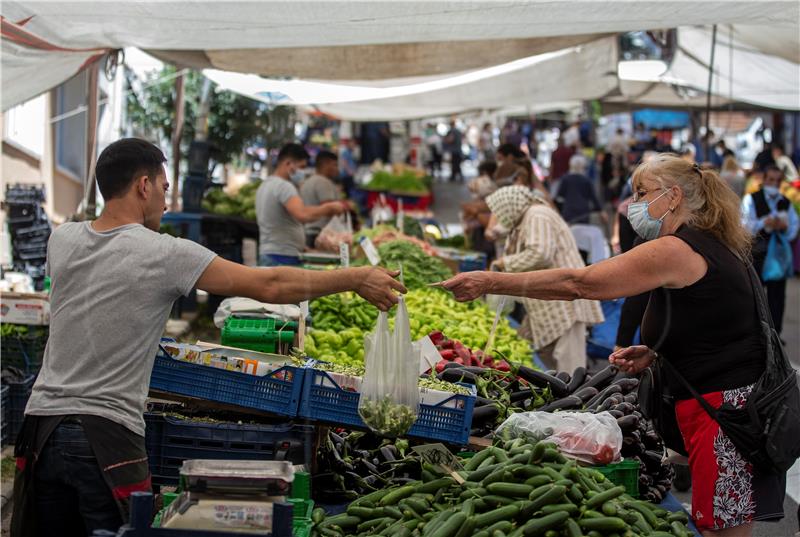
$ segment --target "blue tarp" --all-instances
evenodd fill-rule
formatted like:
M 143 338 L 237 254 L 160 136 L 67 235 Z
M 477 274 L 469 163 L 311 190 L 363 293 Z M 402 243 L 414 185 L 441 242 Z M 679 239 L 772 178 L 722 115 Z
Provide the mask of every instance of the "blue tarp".
M 641 109 L 633 112 L 633 120 L 634 124 L 644 123 L 647 129 L 675 129 L 688 128 L 689 124 L 689 116 L 688 112 L 654 109 Z

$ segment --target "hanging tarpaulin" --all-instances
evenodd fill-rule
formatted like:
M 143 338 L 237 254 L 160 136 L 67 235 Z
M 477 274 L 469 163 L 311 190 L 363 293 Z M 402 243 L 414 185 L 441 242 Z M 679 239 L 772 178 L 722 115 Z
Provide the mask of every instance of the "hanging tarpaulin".
M 634 124 L 643 124 L 648 129 L 680 129 L 688 127 L 690 118 L 688 112 L 670 110 L 648 109 L 641 109 L 633 112 L 633 120 Z
M 13 99 L 3 95 L 3 108 L 41 92 L 45 81 L 53 86 L 74 74 L 74 58 L 64 50 L 83 51 L 135 47 L 156 52 L 159 57 L 186 67 L 219 69 L 278 77 L 301 77 L 331 80 L 373 80 L 392 77 L 440 75 L 471 70 L 581 44 L 603 35 L 628 31 L 677 27 L 681 25 L 742 24 L 784 29 L 780 35 L 797 35 L 800 10 L 796 1 L 743 2 L 738 1 L 588 2 L 533 0 L 499 3 L 495 1 L 448 1 L 336 2 L 283 0 L 271 2 L 240 2 L 130 1 L 113 4 L 113 9 L 105 2 L 18 2 L 6 0 L 0 6 L 0 13 L 7 21 L 25 21 L 26 30 L 62 50 L 22 58 L 18 50 L 7 49 L 4 38 L 2 66 L 5 78 L 19 85 Z M 41 82 L 18 82 L 37 72 Z
M 1 50 L 2 70 L 2 109 L 6 110 L 12 106 L 30 99 L 72 77 L 83 68 L 100 58 L 107 51 L 103 49 L 74 49 L 61 47 L 45 40 L 26 29 L 26 20 L 12 22 L 3 17 L 0 21 L 2 32 Z

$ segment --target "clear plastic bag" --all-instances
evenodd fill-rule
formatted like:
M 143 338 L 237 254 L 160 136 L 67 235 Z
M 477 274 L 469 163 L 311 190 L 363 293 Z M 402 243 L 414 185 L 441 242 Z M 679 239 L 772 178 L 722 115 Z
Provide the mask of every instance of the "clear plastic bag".
M 353 234 L 352 224 L 349 212 L 342 215 L 333 216 L 330 220 L 320 232 L 316 239 L 314 244 L 315 248 L 322 251 L 338 253 L 340 243 L 352 244 Z
M 515 438 L 522 437 L 535 442 L 546 439 L 556 444 L 562 453 L 578 460 L 592 464 L 608 464 L 619 459 L 623 440 L 622 432 L 615 418 L 608 411 L 595 414 L 584 412 L 534 412 L 515 413 L 499 426 L 495 433 L 504 438 Z
M 362 383 L 358 410 L 361 417 L 369 428 L 376 433 L 391 438 L 403 435 L 410 429 L 417 417 L 419 404 L 418 374 L 420 350 L 417 344 L 412 343 L 407 309 L 402 296 L 399 300 L 394 332 L 390 331 L 387 313 L 381 312 L 378 317 L 375 332 L 365 338 L 365 372 Z

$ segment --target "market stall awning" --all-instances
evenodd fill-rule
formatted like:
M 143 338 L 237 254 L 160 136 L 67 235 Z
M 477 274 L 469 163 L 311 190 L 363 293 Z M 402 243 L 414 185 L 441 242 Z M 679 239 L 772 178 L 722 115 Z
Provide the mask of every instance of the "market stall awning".
M 416 83 L 389 87 L 357 86 L 300 81 L 283 81 L 217 71 L 205 71 L 206 76 L 223 88 L 273 104 L 309 105 L 328 114 L 344 119 L 361 121 L 374 120 L 398 120 L 442 116 L 476 110 L 535 106 L 538 110 L 553 109 L 545 105 L 556 102 L 576 101 L 601 97 L 616 87 L 617 46 L 615 38 L 605 38 L 589 44 L 535 56 L 486 69 L 465 73 L 452 77 L 439 77 Z
M 761 107 L 784 110 L 800 110 L 800 63 L 786 59 L 787 53 L 779 56 L 766 53 L 738 39 L 735 27 L 732 40 L 730 27 L 718 27 L 712 86 L 712 106 L 716 107 L 731 103 L 741 103 Z M 678 51 L 666 72 L 647 81 L 621 81 L 618 92 L 605 98 L 604 102 L 644 106 L 705 107 L 708 82 L 712 38 L 711 29 L 687 27 L 678 29 Z M 785 52 L 791 52 L 794 43 L 799 43 L 800 36 L 796 36 L 793 42 L 790 38 L 783 42 Z
M 757 2 L 744 1 L 672 2 L 473 1 L 313 2 L 283 0 L 272 2 L 127 2 L 110 5 L 102 2 L 2 2 L 0 13 L 4 19 L 24 27 L 26 31 L 58 48 L 92 50 L 135 46 L 177 63 L 199 68 L 213 68 L 272 76 L 299 76 L 322 79 L 359 80 L 451 73 L 479 68 L 583 43 L 604 34 L 691 24 L 733 23 L 797 29 L 800 7 L 793 1 Z M 3 42 L 3 110 L 46 89 L 42 82 L 25 76 L 29 69 L 56 77 L 63 62 L 63 52 L 27 57 L 24 66 L 7 60 L 13 57 Z M 17 91 L 6 91 L 14 84 Z

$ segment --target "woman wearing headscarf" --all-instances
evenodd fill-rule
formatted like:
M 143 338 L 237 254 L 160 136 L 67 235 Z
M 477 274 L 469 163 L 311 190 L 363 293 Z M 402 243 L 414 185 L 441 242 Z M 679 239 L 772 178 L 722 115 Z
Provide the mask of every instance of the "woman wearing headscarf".
M 741 408 L 765 370 L 767 359 L 767 345 L 756 301 L 757 286 L 753 286 L 749 266 L 751 236 L 740 221 L 740 200 L 715 171 L 704 169 L 675 155 L 661 154 L 639 166 L 633 174 L 634 197 L 627 214 L 633 229 L 645 242 L 620 255 L 584 268 L 559 268 L 511 275 L 486 272 L 464 272 L 442 284 L 459 300 L 471 300 L 488 292 L 543 300 L 610 299 L 651 292 L 641 326 L 642 344 L 614 351 L 608 359 L 626 373 L 639 374 L 662 356 L 707 403 L 719 409 L 723 402 Z M 787 473 L 768 472 L 753 465 L 674 374 L 666 374 L 666 382 L 675 401 L 675 417 L 688 454 L 692 478 L 692 515 L 703 536 L 751 537 L 754 521 L 782 518 Z
M 506 243 L 504 255 L 493 264 L 495 268 L 502 271 L 515 273 L 556 268 L 582 268 L 584 265 L 572 234 L 566 223 L 547 201 L 526 187 L 517 185 L 503 188 L 488 197 L 487 203 L 497 221 L 510 231 Z M 576 367 L 586 365 L 586 326 L 602 322 L 603 317 L 599 302 L 588 300 L 564 301 L 549 301 L 527 298 L 522 298 L 527 314 L 526 322 L 534 344 L 546 366 L 571 373 Z

